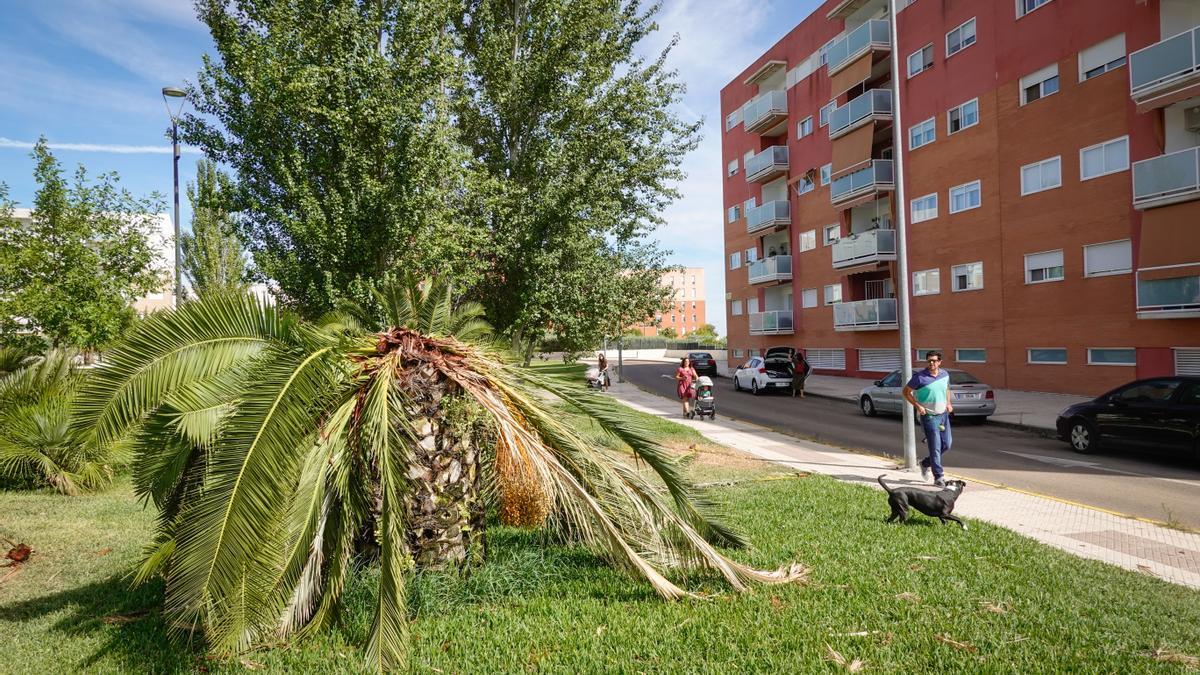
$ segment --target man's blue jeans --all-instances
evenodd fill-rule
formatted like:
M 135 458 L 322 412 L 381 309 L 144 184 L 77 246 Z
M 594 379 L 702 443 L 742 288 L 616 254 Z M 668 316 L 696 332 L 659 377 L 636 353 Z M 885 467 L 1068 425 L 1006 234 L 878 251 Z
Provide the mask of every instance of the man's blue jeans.
M 929 414 L 920 416 L 920 421 L 924 431 L 929 452 L 929 456 L 921 461 L 922 466 L 930 467 L 935 479 L 943 478 L 942 454 L 950 449 L 952 441 L 950 418 L 949 412 L 940 414 Z M 939 429 L 940 424 L 945 430 Z

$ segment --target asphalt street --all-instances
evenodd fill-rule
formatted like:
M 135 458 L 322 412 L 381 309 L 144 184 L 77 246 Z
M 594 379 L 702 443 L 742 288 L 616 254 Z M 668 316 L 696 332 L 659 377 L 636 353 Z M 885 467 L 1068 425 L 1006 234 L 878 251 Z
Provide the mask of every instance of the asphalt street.
M 1109 450 L 1091 456 L 1074 453 L 1066 443 L 1021 430 L 989 424 L 976 425 L 964 420 L 953 424 L 953 447 L 943 458 L 947 472 L 1135 516 L 1180 524 L 1200 530 L 1200 467 L 1193 459 L 1168 455 L 1146 455 L 1136 451 Z M 901 422 L 899 416 L 864 417 L 853 402 L 810 396 L 802 400 L 775 393 L 754 396 L 747 392 L 735 392 L 730 378 L 715 379 L 717 414 L 754 423 L 791 435 L 841 447 L 902 458 Z M 674 365 L 660 362 L 625 362 L 624 379 L 647 391 L 675 400 Z M 918 428 L 918 458 L 926 455 Z

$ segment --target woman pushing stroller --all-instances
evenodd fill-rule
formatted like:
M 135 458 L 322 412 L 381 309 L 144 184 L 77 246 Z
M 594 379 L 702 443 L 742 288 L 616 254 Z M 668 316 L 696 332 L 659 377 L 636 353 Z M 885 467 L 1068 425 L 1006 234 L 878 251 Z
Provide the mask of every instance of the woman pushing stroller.
M 692 366 L 688 357 L 683 357 L 675 374 L 675 378 L 678 382 L 677 389 L 677 394 L 682 403 L 682 408 L 684 417 L 689 417 L 691 412 L 691 400 L 695 398 L 695 392 L 693 388 L 693 384 L 698 377 L 698 373 Z

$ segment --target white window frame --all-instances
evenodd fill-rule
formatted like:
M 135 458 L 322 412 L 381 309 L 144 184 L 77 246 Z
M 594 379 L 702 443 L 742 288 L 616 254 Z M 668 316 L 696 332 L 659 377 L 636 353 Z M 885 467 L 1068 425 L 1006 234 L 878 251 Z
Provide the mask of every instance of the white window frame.
M 987 352 L 986 348 L 955 348 L 955 363 L 987 363 Z M 983 352 L 983 359 L 979 360 L 971 359 L 965 359 L 960 356 L 960 352 L 969 350 L 970 351 L 979 351 Z
M 910 151 L 923 147 L 933 143 L 937 140 L 936 133 L 936 117 L 932 117 L 909 128 L 909 139 L 908 137 Z M 919 130 L 922 142 L 914 144 L 914 132 Z M 932 131 L 932 137 L 928 141 L 922 140 L 928 131 Z
M 804 309 L 819 307 L 819 297 L 817 288 L 808 288 L 806 289 L 802 289 L 801 296 L 801 308 Z M 809 304 L 810 300 L 811 297 L 811 304 Z
M 951 284 L 951 291 L 955 293 L 964 292 L 969 292 L 983 290 L 985 287 L 985 278 L 983 272 L 983 261 L 976 261 L 974 262 L 961 264 L 952 266 L 950 278 Z M 979 265 L 980 269 L 980 285 L 977 287 L 968 287 L 960 289 L 956 287 L 955 278 L 959 276 L 957 270 L 969 267 L 974 265 Z
M 735 158 L 735 159 L 729 162 L 727 166 L 727 177 L 731 177 L 737 175 L 739 168 L 739 160 Z
M 1065 260 L 1063 254 L 1063 249 L 1053 249 L 1044 251 L 1026 254 L 1024 256 L 1024 265 L 1025 285 L 1031 285 L 1065 281 Z M 1049 267 L 1030 268 L 1030 258 L 1033 256 L 1044 255 L 1049 253 L 1058 253 L 1060 265 Z M 1060 277 L 1051 277 L 1047 276 L 1040 280 L 1032 280 L 1032 273 L 1036 270 L 1050 270 L 1056 267 L 1063 269 Z
M 1128 171 L 1130 167 L 1129 156 L 1129 136 L 1125 135 L 1090 146 L 1081 149 L 1079 153 L 1080 167 L 1080 181 L 1086 181 L 1117 173 Z M 1084 176 L 1084 166 L 1085 168 L 1084 155 L 1086 152 L 1099 149 L 1103 156 L 1103 152 L 1107 145 L 1124 142 L 1125 146 L 1124 162 L 1124 166 L 1118 169 L 1108 170 L 1089 176 Z
M 1025 10 L 1025 0 L 1016 0 L 1016 19 L 1018 20 L 1030 14 L 1053 1 L 1051 0 L 1040 0 L 1040 3 L 1031 9 Z
M 745 351 L 742 349 L 733 349 L 732 352 L 733 357 L 736 359 L 745 358 Z
M 1118 68 L 1126 66 L 1128 61 L 1128 47 L 1125 33 L 1119 33 L 1078 52 L 1077 60 L 1078 82 L 1084 82 L 1112 71 Z M 1086 68 L 1084 60 L 1086 53 L 1099 47 L 1117 42 L 1122 46 L 1120 50 L 1121 56 L 1098 64 L 1090 68 Z M 1089 77 L 1086 73 L 1100 71 Z
M 819 122 L 818 126 L 822 128 L 828 126 L 831 113 L 836 107 L 836 99 L 831 101 L 820 109 L 818 114 Z
M 1069 358 L 1069 352 L 1067 348 L 1063 347 L 1033 347 L 1027 349 L 1027 365 L 1067 365 Z M 1060 361 L 1034 361 L 1032 358 L 1032 352 L 1036 350 L 1038 351 L 1047 350 L 1055 350 L 1065 352 L 1064 360 Z
M 946 59 L 947 59 L 963 51 L 973 45 L 978 41 L 976 17 L 973 17 L 945 34 Z M 973 35 L 969 44 L 962 44 L 961 32 L 968 24 L 972 24 L 972 31 Z M 960 32 L 960 39 L 957 48 L 951 51 L 951 35 L 956 32 Z
M 826 225 L 823 229 L 823 246 L 830 246 L 841 238 L 840 234 L 841 226 L 837 223 Z M 834 236 L 830 236 L 832 230 Z
M 940 268 L 929 269 L 916 271 L 912 273 L 912 294 L 914 297 L 940 294 Z M 920 285 L 927 287 L 932 286 L 932 291 L 928 288 L 918 291 L 918 274 L 923 278 L 933 277 L 935 284 L 925 283 Z
M 823 297 L 823 305 L 828 306 L 841 303 L 843 295 L 842 286 L 841 282 L 834 284 L 829 284 L 824 286 Z M 836 288 L 837 290 L 835 300 L 830 301 L 830 290 Z
M 813 250 L 817 247 L 816 230 L 812 229 L 800 233 L 798 237 L 798 251 L 802 253 L 806 251 Z
M 746 299 L 746 303 L 745 305 L 747 314 L 753 314 L 759 312 L 758 298 L 755 296 Z
M 809 178 L 806 176 L 801 176 L 795 185 L 795 189 L 798 195 L 808 194 L 816 189 L 816 185 L 814 181 Z
M 908 56 L 906 60 L 906 66 L 907 78 L 911 79 L 913 77 L 932 68 L 933 66 L 933 44 L 929 43 Z M 917 70 L 913 72 L 912 65 L 912 61 L 913 57 L 922 57 L 921 62 L 921 67 Z M 925 50 L 929 51 L 928 65 L 926 65 L 923 57 Z
M 832 165 L 833 164 L 829 163 L 820 167 L 820 185 L 823 186 L 829 185 L 831 181 Z
M 797 138 L 803 138 L 813 133 L 813 117 L 810 115 L 798 123 L 797 130 Z
M 948 213 L 953 214 L 959 213 L 979 208 L 982 206 L 982 189 L 981 180 L 977 180 L 951 187 L 948 191 Z M 954 205 L 954 194 L 956 190 L 968 188 L 974 185 L 979 192 L 979 203 L 975 205 L 955 210 Z
M 961 132 L 978 125 L 980 120 L 979 99 L 975 98 L 951 108 L 947 112 L 947 136 Z M 966 107 L 972 105 L 973 103 L 975 107 L 975 120 L 970 124 L 961 124 L 964 117 L 963 112 Z M 957 110 L 959 114 L 960 126 L 957 130 L 952 130 L 951 125 L 951 114 Z
M 1020 170 L 1021 191 L 1021 195 L 1025 196 L 1062 187 L 1061 156 L 1056 156 L 1050 158 L 1022 166 Z M 1039 187 L 1036 189 L 1027 189 L 1025 182 L 1025 173 L 1027 169 L 1035 168 L 1039 169 L 1038 175 L 1039 179 Z M 1048 186 L 1043 185 L 1044 181 L 1044 168 L 1049 164 L 1054 164 L 1058 166 L 1057 175 L 1057 182 Z
M 744 250 L 744 258 L 747 265 L 757 261 L 757 247 L 751 247 Z
M 935 192 L 910 200 L 910 223 L 914 224 L 930 220 L 937 219 L 939 207 L 938 200 L 938 193 Z M 932 214 L 925 217 L 918 217 L 917 208 L 917 202 L 927 200 L 933 198 L 932 209 Z M 922 209 L 922 213 L 928 212 L 930 209 Z
M 729 254 L 729 269 L 732 270 L 740 269 L 742 266 L 742 251 L 739 250 Z
M 1018 81 L 1020 106 L 1025 106 L 1057 93 L 1061 90 L 1061 82 L 1057 61 L 1041 69 L 1023 77 Z M 1032 99 L 1028 99 L 1028 90 L 1034 86 L 1038 87 L 1038 96 Z M 1046 83 L 1054 80 L 1054 91 L 1047 92 Z M 1034 81 L 1028 81 L 1028 78 L 1041 75 L 1041 79 Z
M 1093 244 L 1088 244 L 1083 246 L 1084 262 L 1084 277 L 1089 278 L 1128 274 L 1132 274 L 1132 251 L 1130 239 L 1122 239 L 1105 242 L 1100 242 Z M 1100 246 L 1106 246 L 1120 243 L 1125 243 L 1130 253 L 1130 263 L 1128 268 L 1116 270 L 1108 270 L 1100 272 L 1090 272 L 1088 264 L 1088 254 L 1087 249 Z
M 735 299 L 731 301 L 730 311 L 732 316 L 741 316 L 743 313 L 742 300 L 738 299 Z
M 1087 365 L 1096 366 L 1106 366 L 1127 367 L 1136 366 L 1136 348 L 1130 347 L 1094 347 L 1086 349 L 1087 357 Z M 1094 361 L 1092 357 L 1092 352 L 1098 350 L 1117 350 L 1133 352 L 1133 360 L 1126 362 L 1112 362 Z

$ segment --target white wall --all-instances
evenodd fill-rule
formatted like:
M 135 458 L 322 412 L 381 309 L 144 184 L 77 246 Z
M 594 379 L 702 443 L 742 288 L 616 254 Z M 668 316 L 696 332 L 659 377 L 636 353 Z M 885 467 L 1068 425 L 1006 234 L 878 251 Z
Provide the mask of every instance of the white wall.
M 1189 29 L 1200 25 L 1200 3 L 1196 0 L 1160 0 L 1160 23 L 1161 39 L 1168 38 Z
M 1165 154 L 1193 147 L 1200 146 L 1200 134 L 1188 131 L 1184 125 L 1185 109 L 1200 107 L 1200 96 L 1171 105 L 1164 109 L 1164 116 L 1165 138 L 1164 142 Z

